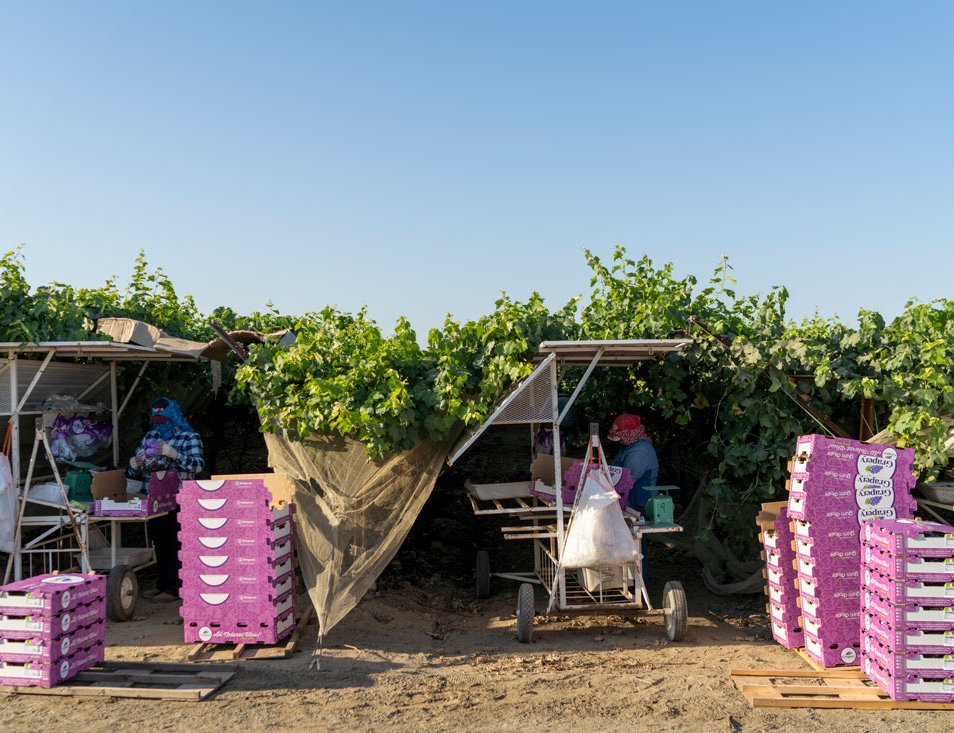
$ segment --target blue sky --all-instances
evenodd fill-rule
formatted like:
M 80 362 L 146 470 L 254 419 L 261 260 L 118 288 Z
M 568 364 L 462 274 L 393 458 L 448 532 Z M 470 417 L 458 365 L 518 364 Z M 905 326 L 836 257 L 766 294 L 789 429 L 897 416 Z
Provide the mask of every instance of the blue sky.
M 537 289 L 556 306 L 589 287 L 582 246 L 608 257 L 615 243 L 704 278 L 726 253 L 743 293 L 764 292 L 774 283 L 788 286 L 792 317 L 820 313 L 852 320 L 861 306 L 896 315 L 908 298 L 954 297 L 954 4 L 946 2 L 867 2 L 478 3 L 0 2 L 0 249 L 25 243 L 30 281 L 99 285 L 109 275 L 127 276 L 140 248 L 206 311 L 224 303 L 246 313 L 271 301 L 283 312 L 299 313 L 330 303 L 349 311 L 365 305 L 385 327 L 404 313 L 421 333 L 450 313 L 469 319 L 491 310 L 499 290 L 520 298 Z

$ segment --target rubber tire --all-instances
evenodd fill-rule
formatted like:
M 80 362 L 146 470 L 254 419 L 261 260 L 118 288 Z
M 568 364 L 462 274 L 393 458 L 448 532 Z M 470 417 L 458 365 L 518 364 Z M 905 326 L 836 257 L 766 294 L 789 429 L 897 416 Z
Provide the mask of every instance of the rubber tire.
M 533 627 L 535 612 L 535 602 L 533 585 L 528 583 L 524 583 L 519 586 L 516 615 L 516 637 L 518 642 L 523 643 L 529 643 L 532 639 Z
M 680 581 L 670 581 L 665 584 L 663 595 L 663 607 L 665 611 L 664 624 L 666 636 L 670 641 L 677 642 L 681 641 L 685 638 L 688 627 L 688 607 L 685 593 Z
M 106 608 L 108 617 L 113 621 L 122 622 L 130 620 L 133 616 L 138 598 L 138 580 L 136 574 L 128 565 L 116 565 L 110 571 L 107 579 Z
M 491 578 L 488 551 L 481 550 L 476 553 L 476 597 L 479 599 L 484 599 L 490 596 L 490 588 Z

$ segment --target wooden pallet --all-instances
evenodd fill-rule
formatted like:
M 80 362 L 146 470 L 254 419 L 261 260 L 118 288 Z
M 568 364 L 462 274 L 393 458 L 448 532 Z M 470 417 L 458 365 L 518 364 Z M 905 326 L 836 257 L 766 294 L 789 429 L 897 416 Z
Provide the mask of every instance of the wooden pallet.
M 860 671 L 860 666 L 856 665 L 852 666 L 844 666 L 844 665 L 832 668 L 828 668 L 824 667 L 808 655 L 804 648 L 798 648 L 794 650 L 804 661 L 810 665 L 813 670 L 822 673 L 835 670 L 839 670 Z
M 314 613 L 313 608 L 309 606 L 302 614 L 296 623 L 295 631 L 287 639 L 271 645 L 237 644 L 220 644 L 200 643 L 195 645 L 188 656 L 190 662 L 224 662 L 250 660 L 272 660 L 290 657 L 297 649 L 304 629 L 310 621 Z
M 142 662 L 108 661 L 79 674 L 68 681 L 51 688 L 0 686 L 0 692 L 20 694 L 51 695 L 74 697 L 103 697 L 192 701 L 204 700 L 232 678 L 237 671 L 236 667 Z
M 864 710 L 954 710 L 954 703 L 942 703 L 893 701 L 858 669 L 833 668 L 819 672 L 807 670 L 750 670 L 740 669 L 730 670 L 731 678 L 741 693 L 753 708 L 830 708 Z

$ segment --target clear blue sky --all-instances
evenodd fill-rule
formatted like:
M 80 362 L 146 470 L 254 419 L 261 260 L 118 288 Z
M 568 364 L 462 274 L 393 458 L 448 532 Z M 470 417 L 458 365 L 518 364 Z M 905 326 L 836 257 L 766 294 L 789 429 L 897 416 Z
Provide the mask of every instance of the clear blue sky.
M 521 298 L 536 288 L 556 306 L 589 286 L 581 247 L 608 255 L 617 242 L 685 272 L 707 275 L 723 253 L 731 257 L 742 292 L 762 292 L 779 282 L 791 290 L 790 314 L 799 318 L 815 311 L 852 320 L 859 307 L 874 307 L 893 317 L 908 298 L 954 297 L 954 2 L 709 2 L 646 3 L 422 2 L 1 2 L 0 19 L 0 248 L 26 243 L 28 278 L 94 286 L 111 274 L 125 279 L 140 248 L 206 311 L 224 303 L 246 313 L 272 300 L 281 311 L 297 313 L 331 304 L 352 311 L 365 303 L 383 326 L 405 313 L 422 333 L 449 312 L 468 319 L 489 311 L 499 290 Z

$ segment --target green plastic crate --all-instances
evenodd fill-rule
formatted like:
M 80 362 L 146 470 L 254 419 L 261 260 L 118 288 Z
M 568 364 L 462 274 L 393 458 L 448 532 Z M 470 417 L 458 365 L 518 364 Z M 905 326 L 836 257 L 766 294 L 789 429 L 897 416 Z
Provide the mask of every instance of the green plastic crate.
M 93 498 L 91 493 L 92 475 L 89 471 L 83 470 L 75 470 L 66 472 L 64 482 L 68 488 L 68 497 L 70 501 L 88 502 L 92 502 Z

